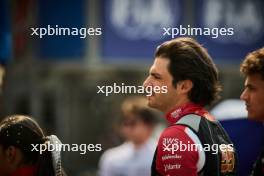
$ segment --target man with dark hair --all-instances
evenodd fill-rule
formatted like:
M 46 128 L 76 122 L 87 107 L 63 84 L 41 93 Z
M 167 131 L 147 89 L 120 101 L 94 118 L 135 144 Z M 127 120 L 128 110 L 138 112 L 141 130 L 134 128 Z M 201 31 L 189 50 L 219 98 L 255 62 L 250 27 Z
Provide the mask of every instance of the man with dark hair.
M 148 96 L 148 102 L 149 106 L 160 110 L 166 114 L 166 118 L 170 126 L 164 130 L 160 137 L 153 161 L 152 166 L 152 175 L 181 176 L 193 176 L 202 175 L 206 176 L 219 175 L 236 175 L 236 154 L 233 145 L 228 136 L 221 126 L 203 107 L 212 103 L 217 97 L 220 90 L 220 86 L 218 80 L 218 72 L 207 51 L 193 39 L 189 38 L 178 38 L 161 44 L 156 50 L 154 64 L 150 67 L 149 75 L 144 83 L 144 87 L 167 86 L 167 93 L 157 93 L 153 92 L 151 96 Z
M 251 120 L 260 121 L 264 122 L 264 48 L 260 49 L 252 52 L 247 55 L 245 59 L 242 63 L 240 69 L 241 73 L 245 75 L 246 78 L 245 83 L 245 88 L 240 98 L 245 101 L 246 105 L 246 108 L 248 112 L 248 118 Z M 251 175 L 253 176 L 257 176 L 264 175 L 264 150 L 257 160 L 254 166 L 254 168 Z

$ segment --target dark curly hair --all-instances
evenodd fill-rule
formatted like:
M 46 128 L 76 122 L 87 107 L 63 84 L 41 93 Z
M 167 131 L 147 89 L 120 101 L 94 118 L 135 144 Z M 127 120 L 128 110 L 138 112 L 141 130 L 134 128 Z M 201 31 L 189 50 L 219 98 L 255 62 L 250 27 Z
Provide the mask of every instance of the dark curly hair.
M 193 84 L 193 88 L 191 90 L 188 95 L 190 100 L 195 103 L 201 104 L 202 106 L 209 105 L 219 97 L 218 93 L 222 90 L 218 80 L 218 71 L 210 56 L 204 48 L 197 42 L 194 39 L 186 37 L 181 37 L 166 42 L 157 47 L 155 54 L 155 57 L 159 57 L 169 59 L 170 62 L 168 68 L 169 73 L 173 76 L 173 81 L 172 83 L 175 87 L 179 81 L 186 80 L 191 80 Z
M 260 74 L 264 80 L 264 47 L 260 49 L 259 49 L 248 54 L 242 63 L 240 67 L 240 72 L 246 76 L 248 75 L 255 74 Z

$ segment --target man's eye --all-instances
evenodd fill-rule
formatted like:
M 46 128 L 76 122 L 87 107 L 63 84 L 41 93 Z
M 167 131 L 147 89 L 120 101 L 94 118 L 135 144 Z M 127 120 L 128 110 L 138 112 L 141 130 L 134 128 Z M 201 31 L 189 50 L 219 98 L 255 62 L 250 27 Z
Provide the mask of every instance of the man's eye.
M 255 89 L 255 88 L 250 86 L 246 88 L 250 91 L 256 90 Z
M 161 77 L 159 75 L 155 74 L 151 74 L 151 76 L 155 79 L 161 79 Z
M 156 79 L 160 79 L 160 77 L 156 76 L 153 77 Z

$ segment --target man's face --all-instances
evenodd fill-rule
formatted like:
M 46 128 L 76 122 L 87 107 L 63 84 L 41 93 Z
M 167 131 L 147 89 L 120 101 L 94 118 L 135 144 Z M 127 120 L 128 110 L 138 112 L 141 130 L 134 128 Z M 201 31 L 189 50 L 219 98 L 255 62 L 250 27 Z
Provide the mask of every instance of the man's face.
M 127 116 L 124 120 L 121 127 L 121 130 L 125 139 L 134 143 L 135 144 L 141 144 L 145 142 L 149 137 L 152 132 L 152 127 L 151 129 L 150 125 L 145 124 L 142 120 L 139 119 L 136 114 L 132 114 L 131 112 L 129 119 Z
M 261 76 L 260 74 L 253 74 L 247 76 L 245 82 L 245 88 L 243 92 L 242 93 L 240 98 L 245 101 L 247 110 L 248 112 L 248 118 L 253 120 L 264 121 L 264 81 Z
M 147 96 L 148 100 L 148 104 L 149 106 L 157 109 L 162 111 L 163 112 L 168 112 L 172 108 L 176 106 L 177 106 L 180 96 L 177 90 L 178 85 L 175 89 L 172 83 L 173 79 L 172 75 L 169 73 L 168 68 L 169 64 L 169 60 L 170 59 L 157 57 L 158 58 L 155 58 L 154 62 L 150 69 L 149 74 L 149 75 L 146 79 L 143 84 L 146 88 L 148 86 L 154 87 L 156 86 L 160 87 L 165 86 L 167 87 L 167 93 L 157 93 L 153 92 L 151 96 Z

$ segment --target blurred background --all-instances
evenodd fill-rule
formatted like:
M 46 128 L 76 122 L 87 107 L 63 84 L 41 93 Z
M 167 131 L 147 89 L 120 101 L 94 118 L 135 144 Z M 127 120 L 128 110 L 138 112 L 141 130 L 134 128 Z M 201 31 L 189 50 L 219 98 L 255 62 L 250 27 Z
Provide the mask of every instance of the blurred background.
M 163 36 L 163 27 L 179 27 L 179 25 L 189 25 L 193 27 L 226 28 L 234 28 L 234 36 L 213 38 L 209 36 L 194 36 L 208 51 L 219 68 L 221 82 L 223 86 L 222 99 L 239 99 L 243 86 L 243 78 L 239 73 L 239 65 L 247 53 L 264 46 L 264 2 L 260 0 L 143 0 L 76 0 L 72 1 L 54 0 L 0 0 L 0 60 L 5 69 L 4 85 L 1 94 L 0 118 L 12 114 L 25 114 L 33 116 L 49 134 L 54 132 L 64 143 L 91 144 L 102 144 L 102 152 L 88 152 L 84 156 L 76 152 L 63 152 L 63 161 L 65 169 L 69 175 L 79 176 L 90 176 L 95 175 L 99 158 L 104 150 L 117 145 L 121 143 L 115 124 L 120 115 L 120 103 L 128 95 L 114 94 L 107 97 L 103 94 L 97 94 L 97 85 L 113 85 L 114 82 L 129 85 L 141 85 L 148 74 L 148 70 L 153 61 L 153 54 L 156 47 L 164 41 L 171 39 L 167 36 Z M 47 27 L 47 25 L 65 27 L 83 27 L 102 28 L 102 35 L 83 38 L 76 36 L 45 36 L 41 39 L 33 35 L 30 28 Z M 245 149 L 246 152 L 257 149 L 247 144 L 249 148 Z M 262 136 L 258 139 L 258 145 L 264 144 Z M 252 130 L 256 128 L 263 130 L 263 125 L 258 127 L 252 126 Z M 231 108 L 229 103 L 221 112 Z M 236 118 L 247 114 L 235 114 Z M 225 120 L 229 118 L 227 113 L 224 118 Z M 237 125 L 236 130 L 241 131 Z

